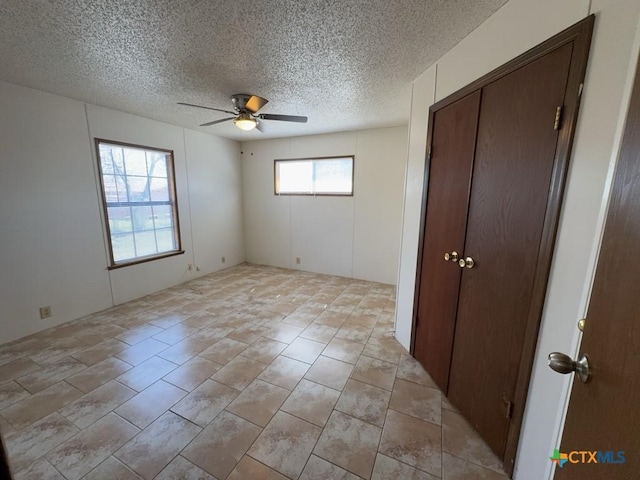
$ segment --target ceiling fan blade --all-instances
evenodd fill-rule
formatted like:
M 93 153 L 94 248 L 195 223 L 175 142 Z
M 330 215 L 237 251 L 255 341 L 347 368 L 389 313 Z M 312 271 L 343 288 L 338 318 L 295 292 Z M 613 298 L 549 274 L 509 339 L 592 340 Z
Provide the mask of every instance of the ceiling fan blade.
M 206 123 L 200 125 L 201 127 L 214 125 L 220 123 L 235 119 L 235 117 L 229 117 L 222 119 L 213 121 Z
M 268 100 L 258 96 L 252 94 L 246 102 L 245 107 L 248 110 L 252 113 L 255 113 L 268 103 Z
M 261 114 L 257 116 L 261 119 L 268 120 L 286 121 L 291 122 L 306 123 L 308 119 L 306 116 L 281 115 L 276 114 Z
M 193 104 L 181 102 L 178 102 L 179 105 L 181 105 L 199 108 L 217 111 L 234 115 L 236 115 L 236 112 L 212 107 L 209 107 Z

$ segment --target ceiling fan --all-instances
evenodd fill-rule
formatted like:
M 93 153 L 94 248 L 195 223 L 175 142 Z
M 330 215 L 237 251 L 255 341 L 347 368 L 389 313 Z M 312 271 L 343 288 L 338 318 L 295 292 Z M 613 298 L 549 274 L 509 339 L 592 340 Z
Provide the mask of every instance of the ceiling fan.
M 235 125 L 242 130 L 247 131 L 257 128 L 257 130 L 263 131 L 260 120 L 270 120 L 306 123 L 308 117 L 302 116 L 271 114 L 260 114 L 256 113 L 269 101 L 261 97 L 255 95 L 243 94 L 233 94 L 231 98 L 233 105 L 234 111 L 180 102 L 177 104 L 217 111 L 229 114 L 234 116 L 205 123 L 199 126 L 208 126 L 232 120 Z

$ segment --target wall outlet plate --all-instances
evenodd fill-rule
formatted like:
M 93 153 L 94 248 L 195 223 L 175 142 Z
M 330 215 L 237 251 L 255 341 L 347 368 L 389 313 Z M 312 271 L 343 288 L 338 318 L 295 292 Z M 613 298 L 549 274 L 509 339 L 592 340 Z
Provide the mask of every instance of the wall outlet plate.
M 43 306 L 45 307 L 40 307 L 39 312 L 40 310 L 40 317 L 41 319 L 45 319 L 51 317 L 52 315 L 52 310 L 50 306 Z
M 296 257 L 296 264 L 300 264 L 301 263 L 301 259 L 300 257 Z
M 222 256 L 221 258 L 221 262 L 224 263 L 226 262 L 226 260 L 225 256 Z

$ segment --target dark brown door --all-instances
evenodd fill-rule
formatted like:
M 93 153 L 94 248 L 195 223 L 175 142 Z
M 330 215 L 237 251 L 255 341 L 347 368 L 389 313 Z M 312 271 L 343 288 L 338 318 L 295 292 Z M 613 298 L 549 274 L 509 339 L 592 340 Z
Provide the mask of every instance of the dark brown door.
M 591 365 L 592 377 L 588 383 L 583 383 L 576 377 L 574 381 L 560 451 L 567 454 L 572 451 L 601 451 L 601 459 L 610 458 L 613 463 L 565 463 L 562 468 L 556 468 L 555 478 L 559 480 L 627 480 L 640 478 L 640 326 L 640 256 L 637 252 L 640 241 L 640 69 L 636 77 L 619 159 L 616 171 L 605 231 L 602 243 L 580 351 L 587 356 Z M 579 460 L 582 455 L 573 455 L 572 460 Z
M 425 367 L 443 391 L 447 391 L 461 271 L 457 264 L 454 252 L 462 252 L 464 246 L 470 186 L 475 146 L 477 123 L 481 93 L 477 91 L 434 113 L 426 220 L 421 263 L 421 271 L 414 355 Z M 451 256 L 447 262 L 444 257 L 445 252 Z
M 448 396 L 498 455 L 504 457 L 511 411 L 514 397 L 536 273 L 558 139 L 558 131 L 554 129 L 554 114 L 557 107 L 563 105 L 574 44 L 566 44 L 483 88 L 464 255 L 473 259 L 475 263 L 472 269 L 463 268 L 449 384 Z

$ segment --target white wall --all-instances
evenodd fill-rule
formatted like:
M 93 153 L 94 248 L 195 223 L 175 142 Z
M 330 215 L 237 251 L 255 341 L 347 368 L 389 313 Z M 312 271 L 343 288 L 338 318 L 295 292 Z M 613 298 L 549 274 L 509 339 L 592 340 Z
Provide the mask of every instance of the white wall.
M 250 262 L 395 284 L 400 240 L 403 182 L 406 153 L 407 127 L 390 128 L 282 139 L 247 142 L 242 144 L 244 216 L 246 259 Z M 354 174 L 354 197 L 325 197 L 275 196 L 273 187 L 274 159 L 301 158 L 339 155 L 355 155 Z M 300 265 L 295 264 L 296 257 L 301 257 Z
M 244 261 L 244 249 L 242 211 L 242 176 L 240 156 L 240 146 L 237 142 L 191 130 L 184 129 L 185 137 L 188 177 L 194 262 L 201 270 L 197 274 L 204 275 Z M 220 260 L 225 257 L 225 264 Z
M 426 142 L 426 116 L 431 94 L 435 90 L 434 101 L 438 101 L 479 77 L 592 13 L 597 15 L 593 41 L 556 247 L 524 421 L 515 473 L 515 480 L 536 480 L 551 478 L 552 472 L 548 457 L 558 445 L 570 378 L 554 374 L 546 365 L 546 354 L 555 350 L 576 354 L 578 334 L 575 323 L 584 316 L 593 272 L 594 253 L 602 228 L 601 206 L 605 195 L 609 169 L 616 156 L 629 83 L 629 70 L 635 65 L 634 38 L 640 11 L 640 3 L 635 0 L 537 0 L 511 0 L 488 20 L 439 60 L 414 82 L 404 214 L 401 266 L 398 278 L 398 304 L 395 335 L 407 347 L 410 341 L 422 189 L 420 185 L 424 166 L 424 146 Z
M 242 229 L 241 168 L 238 143 L 154 121 L 22 87 L 0 82 L 0 303 L 2 307 L 0 322 L 0 344 L 187 280 L 244 261 Z M 108 261 L 97 182 L 93 137 L 102 138 L 174 150 L 182 244 L 186 254 L 110 271 L 106 269 Z M 52 306 L 53 317 L 41 321 L 38 308 L 45 305 Z M 201 266 L 200 272 L 188 272 L 187 263 Z M 220 256 L 226 256 L 226 264 L 221 263 Z
M 0 343 L 8 341 L 111 305 L 109 280 L 105 267 L 105 255 L 84 104 L 63 98 L 0 82 L 0 306 Z M 51 304 L 54 315 L 53 319 L 40 320 L 38 307 Z

